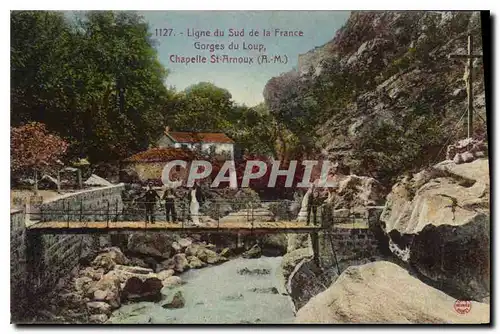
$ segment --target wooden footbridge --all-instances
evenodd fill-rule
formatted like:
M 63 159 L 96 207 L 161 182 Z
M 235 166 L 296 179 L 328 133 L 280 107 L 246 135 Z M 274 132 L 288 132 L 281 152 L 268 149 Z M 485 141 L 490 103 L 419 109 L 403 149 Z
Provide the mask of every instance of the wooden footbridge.
M 139 206 L 130 211 L 130 206 L 113 207 L 109 205 L 104 209 L 93 209 L 89 208 L 71 209 L 70 206 L 51 209 L 46 209 L 31 213 L 31 222 L 26 229 L 31 233 L 54 234 L 87 234 L 117 232 L 136 232 L 141 231 L 156 232 L 211 233 L 258 234 L 289 233 L 313 233 L 322 229 L 321 225 L 304 222 L 298 222 L 287 219 L 270 219 L 269 215 L 263 214 L 261 205 L 271 203 L 259 203 L 261 204 L 248 206 L 238 212 L 231 213 L 224 219 L 216 209 L 215 218 L 203 216 L 198 217 L 199 222 L 195 223 L 185 209 L 181 210 L 179 219 L 173 222 L 163 210 L 155 210 L 153 222 L 145 210 Z M 222 204 L 216 202 L 215 206 L 219 208 Z
M 97 221 L 93 222 L 63 221 L 50 221 L 46 222 L 35 222 L 26 228 L 31 232 L 37 232 L 47 234 L 58 234 L 62 233 L 75 234 L 82 234 L 117 232 L 152 231 L 196 233 L 204 232 L 211 233 L 222 233 L 255 234 L 278 233 L 309 233 L 321 230 L 322 226 L 308 225 L 305 223 L 285 221 L 272 222 L 234 223 L 227 223 L 215 225 L 211 224 L 206 224 L 194 225 L 186 223 L 159 222 L 151 223 L 140 221 Z

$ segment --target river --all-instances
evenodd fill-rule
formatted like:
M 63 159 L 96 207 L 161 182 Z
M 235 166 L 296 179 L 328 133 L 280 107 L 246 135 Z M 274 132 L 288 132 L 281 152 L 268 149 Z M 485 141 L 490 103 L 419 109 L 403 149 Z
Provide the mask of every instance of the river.
M 181 290 L 185 300 L 185 307 L 178 309 L 165 309 L 161 306 L 165 301 L 156 303 L 150 302 L 143 302 L 125 305 L 114 312 L 109 321 L 111 323 L 146 324 L 226 324 L 259 323 L 275 324 L 293 322 L 294 316 L 292 300 L 287 296 L 277 293 L 282 290 L 277 273 L 282 257 L 263 257 L 256 259 L 237 258 L 219 265 L 189 271 L 181 275 L 186 284 L 174 289 L 163 289 L 168 294 Z M 256 269 L 264 270 L 265 274 L 259 275 L 251 272 Z

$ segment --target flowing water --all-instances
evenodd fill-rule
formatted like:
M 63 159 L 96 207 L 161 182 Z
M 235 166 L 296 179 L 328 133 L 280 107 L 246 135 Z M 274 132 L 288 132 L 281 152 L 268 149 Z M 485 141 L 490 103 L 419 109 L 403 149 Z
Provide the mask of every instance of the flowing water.
M 165 288 L 161 291 L 168 295 L 180 290 L 185 298 L 185 307 L 178 309 L 165 309 L 161 307 L 166 301 L 156 303 L 150 302 L 143 302 L 125 305 L 113 313 L 110 319 L 110 323 L 159 324 L 229 324 L 252 323 L 265 323 L 272 324 L 293 322 L 294 317 L 293 306 L 290 298 L 277 292 L 282 290 L 277 274 L 282 258 L 280 257 L 262 257 L 258 259 L 248 259 L 238 258 L 219 265 L 196 270 L 190 270 L 181 276 L 186 283 L 180 287 L 169 289 Z M 261 274 L 251 273 L 254 269 L 259 269 Z

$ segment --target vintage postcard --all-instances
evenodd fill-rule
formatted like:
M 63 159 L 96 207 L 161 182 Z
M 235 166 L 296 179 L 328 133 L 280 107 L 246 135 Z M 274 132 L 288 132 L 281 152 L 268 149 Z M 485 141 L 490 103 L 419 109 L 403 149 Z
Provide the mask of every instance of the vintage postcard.
M 11 323 L 18 324 L 490 324 L 490 188 L 488 119 L 491 112 L 491 85 L 487 77 L 491 72 L 490 13 L 477 11 L 11 11 L 10 80 L 10 144 L 11 190 L 10 231 Z

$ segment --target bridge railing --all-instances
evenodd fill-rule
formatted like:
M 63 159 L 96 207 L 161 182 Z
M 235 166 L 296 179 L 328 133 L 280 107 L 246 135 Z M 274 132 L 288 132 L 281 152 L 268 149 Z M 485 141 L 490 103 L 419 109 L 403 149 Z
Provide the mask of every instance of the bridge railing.
M 297 212 L 293 212 L 291 206 L 293 202 L 289 200 L 242 200 L 238 199 L 230 200 L 210 200 L 201 206 L 198 214 L 191 213 L 188 201 L 178 200 L 174 202 L 175 217 L 171 206 L 163 201 L 147 202 L 142 200 L 120 201 L 111 201 L 105 200 L 97 205 L 84 205 L 83 200 L 78 206 L 73 202 L 61 201 L 58 206 L 48 209 L 42 209 L 37 212 L 38 221 L 53 221 L 74 222 L 93 222 L 104 221 L 108 222 L 131 221 L 140 221 L 161 222 L 174 221 L 183 224 L 201 219 L 206 220 L 210 217 L 212 224 L 215 220 L 218 226 L 222 221 L 235 221 L 248 223 L 253 226 L 254 222 L 265 221 L 288 221 L 296 219 Z
M 207 220 L 212 223 L 216 222 L 218 227 L 222 222 L 232 221 L 253 224 L 260 221 L 291 221 L 297 218 L 299 207 L 297 203 L 294 211 L 290 206 L 294 203 L 289 200 L 215 200 L 211 199 L 205 205 L 201 205 L 198 214 L 191 213 L 189 202 L 182 200 L 177 200 L 174 204 L 175 216 L 173 211 L 168 208 L 165 202 L 147 202 L 142 200 L 120 201 L 113 201 L 105 200 L 97 207 L 84 205 L 81 201 L 79 205 L 63 201 L 56 207 L 49 209 L 44 209 L 42 205 L 38 211 L 31 213 L 43 221 L 87 222 L 98 221 L 116 222 L 124 221 L 175 222 L 183 224 L 189 222 L 193 223 L 201 219 L 203 224 Z M 357 213 L 350 209 L 334 210 L 330 206 L 323 203 L 310 208 L 307 222 L 316 225 L 321 225 L 326 228 L 333 227 L 356 227 L 367 225 L 367 219 L 365 215 Z

